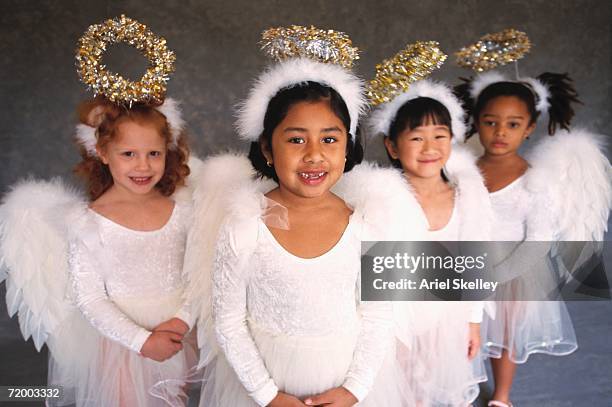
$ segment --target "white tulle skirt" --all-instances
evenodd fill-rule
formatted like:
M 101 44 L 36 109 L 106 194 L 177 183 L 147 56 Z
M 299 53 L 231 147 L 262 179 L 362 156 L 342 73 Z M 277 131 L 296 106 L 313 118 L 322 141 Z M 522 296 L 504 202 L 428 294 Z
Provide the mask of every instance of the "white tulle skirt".
M 483 340 L 485 353 L 489 356 L 495 358 L 500 358 L 505 349 L 508 353 L 509 359 L 518 364 L 526 362 L 531 354 L 538 353 L 560 356 L 567 355 L 575 351 L 578 347 L 573 325 L 564 302 L 542 301 L 498 301 L 496 305 L 497 312 L 495 320 L 485 319 L 483 329 L 485 336 Z
M 404 373 L 407 391 L 412 394 L 416 401 L 415 405 L 420 407 L 437 406 L 467 406 L 475 400 L 479 393 L 478 383 L 487 381 L 482 351 L 472 360 L 468 359 L 470 303 L 453 302 L 407 302 L 396 304 L 395 319 L 403 317 L 403 321 L 396 321 L 398 332 L 397 358 Z
M 309 397 L 342 385 L 352 362 L 358 331 L 339 333 L 327 336 L 292 336 L 272 334 L 250 323 L 250 329 L 261 356 L 270 375 L 280 390 L 303 400 Z M 249 396 L 223 355 L 219 354 L 207 369 L 200 400 L 200 407 L 254 407 L 258 405 Z M 413 402 L 401 388 L 401 371 L 394 357 L 394 352 L 390 349 L 376 379 L 374 386 L 366 398 L 358 406 L 373 407 L 387 406 L 392 407 L 413 406 Z
M 516 264 L 505 273 L 511 277 L 499 287 L 493 299 L 496 303 L 496 319 L 485 318 L 483 329 L 484 335 L 483 343 L 486 354 L 491 357 L 500 358 L 504 350 L 508 352 L 509 359 L 516 363 L 525 363 L 531 354 L 540 353 L 560 356 L 569 354 L 577 349 L 577 342 L 572 322 L 564 301 L 525 301 L 536 298 L 543 298 L 543 293 L 555 293 L 563 278 L 557 274 L 547 257 L 526 256 L 522 253 L 514 263 Z M 541 250 L 545 247 L 536 246 L 533 250 Z M 529 263 L 521 264 L 520 260 Z
M 79 406 L 128 406 L 132 407 L 183 406 L 186 402 L 184 383 L 179 383 L 173 379 L 185 377 L 190 368 L 197 363 L 197 356 L 192 342 L 188 340 L 183 341 L 183 350 L 164 362 L 159 362 L 146 358 L 116 342 L 101 335 L 78 314 L 62 327 L 64 342 L 50 345 L 49 384 L 63 386 L 64 396 L 61 401 L 48 400 L 48 404 L 58 406 L 72 404 Z M 182 305 L 181 292 L 177 291 L 167 295 L 146 299 L 113 299 L 116 305 L 137 324 L 150 330 L 159 324 L 173 317 Z

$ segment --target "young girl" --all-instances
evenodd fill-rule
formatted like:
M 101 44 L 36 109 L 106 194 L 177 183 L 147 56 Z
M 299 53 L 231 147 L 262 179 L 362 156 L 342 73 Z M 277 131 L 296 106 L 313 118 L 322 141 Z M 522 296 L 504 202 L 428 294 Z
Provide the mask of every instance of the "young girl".
M 151 405 L 164 403 L 148 395 L 148 390 L 159 381 L 176 376 L 188 367 L 188 352 L 178 352 L 183 349 L 182 340 L 190 327 L 189 309 L 183 300 L 182 262 L 190 215 L 189 205 L 169 198 L 190 172 L 186 164 L 188 152 L 183 136 L 174 139 L 166 117 L 154 107 L 136 105 L 129 109 L 121 108 L 102 99 L 83 106 L 80 117 L 83 122 L 97 127 L 96 158 L 85 152 L 84 159 L 77 167 L 77 173 L 87 179 L 91 203 L 70 244 L 70 273 L 76 304 L 85 317 L 103 336 L 99 341 L 98 358 L 94 359 L 89 370 L 89 381 L 84 389 L 79 389 L 79 399 L 98 400 L 104 405 Z
M 161 107 L 139 104 L 126 108 L 117 106 L 101 96 L 81 106 L 78 139 L 83 159 L 75 171 L 87 180 L 89 203 L 60 184 L 29 181 L 17 187 L 7 196 L 3 205 L 2 251 L 8 268 L 7 297 L 19 312 L 22 331 L 26 338 L 32 333 L 38 348 L 46 341 L 50 349 L 49 384 L 64 387 L 64 397 L 60 400 L 48 399 L 49 404 L 106 405 L 128 406 L 181 405 L 186 401 L 178 396 L 178 388 L 164 385 L 164 380 L 183 376 L 195 359 L 192 347 L 183 340 L 191 325 L 190 309 L 183 299 L 182 262 L 190 215 L 190 203 L 176 201 L 169 197 L 182 185 L 189 172 L 186 162 L 188 154 L 183 135 L 174 119 L 178 112 L 172 100 L 166 100 Z M 28 243 L 15 246 L 14 238 Z M 34 227 L 40 232 L 34 235 L 27 231 Z M 150 394 L 157 383 L 157 396 Z
M 362 159 L 362 149 L 355 136 L 359 113 L 364 105 L 360 81 L 343 67 L 313 61 L 303 57 L 286 60 L 274 66 L 259 79 L 245 104 L 240 117 L 240 136 L 252 142 L 249 159 L 263 181 L 251 181 L 236 190 L 228 202 L 230 212 L 220 234 L 213 276 L 213 314 L 218 342 L 222 351 L 204 388 L 201 406 L 294 406 L 315 405 L 348 406 L 356 404 L 367 406 L 403 406 L 389 349 L 392 343 L 390 333 L 391 311 L 386 303 L 360 303 L 359 296 L 360 240 L 375 237 L 371 225 L 387 220 L 385 211 L 367 205 L 367 194 L 375 190 L 385 199 L 382 187 L 367 188 L 370 178 L 362 171 L 356 180 L 366 192 L 352 188 L 344 189 L 352 199 L 346 201 L 332 192 L 332 188 Z M 401 180 L 389 173 L 387 181 L 392 185 Z
M 538 77 L 511 81 L 496 73 L 489 73 L 456 88 L 470 107 L 474 125 L 471 134 L 477 131 L 485 153 L 477 163 L 484 175 L 495 215 L 493 239 L 506 241 L 601 240 L 607 223 L 610 191 L 609 164 L 590 135 L 578 132 L 562 132 L 531 151 L 532 162 L 519 155 L 519 149 L 534 132 L 539 113 L 547 113 L 550 119 L 547 132 L 553 136 L 557 127 L 568 129 L 573 113 L 570 102 L 577 102 L 576 94 L 567 76 L 547 73 Z M 510 392 L 517 363 L 524 363 L 532 353 L 563 355 L 571 354 L 577 347 L 573 326 L 563 302 L 503 301 L 498 303 L 498 311 L 495 320 L 487 321 L 486 349 L 495 359 L 491 359 L 495 381 L 495 389 L 490 406 L 510 407 Z M 579 189 L 589 190 L 588 184 L 603 186 L 592 194 L 591 206 L 583 211 L 576 210 L 584 205 L 571 205 L 572 200 L 584 199 L 572 196 L 572 190 Z M 524 298 L 524 291 L 536 283 L 508 286 L 517 299 Z M 545 269 L 522 277 L 528 281 L 545 278 L 550 271 Z M 572 169 L 563 170 L 558 163 L 572 163 Z M 575 233 L 581 224 L 586 226 L 587 233 Z M 563 209 L 564 204 L 573 208 L 568 212 Z M 563 172 L 565 179 L 560 186 L 560 176 Z M 577 226 L 566 227 L 568 220 Z M 581 167 L 586 165 L 590 167 L 584 173 Z M 586 217 L 587 210 L 593 214 Z M 604 213 L 600 220 L 598 213 Z
M 370 121 L 374 133 L 384 135 L 384 143 L 390 160 L 395 168 L 401 169 L 408 183 L 403 187 L 411 195 L 404 201 L 404 212 L 413 214 L 410 225 L 406 222 L 403 240 L 457 241 L 462 240 L 488 240 L 490 212 L 486 190 L 472 157 L 463 149 L 452 145 L 455 140 L 463 140 L 464 129 L 462 107 L 447 86 L 427 80 L 410 84 L 409 88 L 375 110 Z M 395 314 L 398 338 L 398 356 L 407 379 L 407 386 L 414 395 L 419 406 L 466 406 L 475 400 L 479 392 L 478 383 L 486 380 L 484 366 L 479 356 L 480 344 L 480 323 L 482 319 L 484 302 L 395 302 Z
M 183 298 L 182 264 L 191 212 L 188 196 L 182 204 L 175 192 L 182 187 L 190 171 L 187 162 L 188 154 L 180 112 L 172 98 L 156 104 L 147 101 L 112 102 L 102 95 L 80 106 L 77 139 L 83 159 L 75 170 L 87 183 L 87 201 L 58 182 L 26 181 L 14 188 L 6 198 L 0 211 L 0 253 L 7 271 L 7 299 L 10 304 L 9 313 L 19 312 L 20 325 L 26 340 L 31 334 L 38 349 L 46 342 L 50 350 L 49 385 L 62 386 L 64 394 L 48 394 L 47 403 L 51 405 L 104 406 L 141 406 L 184 405 L 180 387 L 166 380 L 184 376 L 196 357 L 185 337 L 191 326 L 190 308 Z M 125 18 L 115 24 L 128 24 Z

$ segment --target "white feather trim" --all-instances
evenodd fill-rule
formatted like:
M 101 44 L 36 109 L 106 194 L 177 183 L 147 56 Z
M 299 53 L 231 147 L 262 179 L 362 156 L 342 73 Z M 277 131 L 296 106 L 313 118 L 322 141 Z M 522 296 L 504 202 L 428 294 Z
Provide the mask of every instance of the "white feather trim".
M 377 135 L 381 134 L 388 135 L 392 123 L 399 109 L 408 101 L 420 97 L 428 97 L 436 100 L 444 105 L 450 114 L 453 137 L 453 141 L 458 142 L 463 142 L 465 136 L 466 130 L 464 119 L 465 114 L 459 100 L 453 95 L 452 91 L 447 85 L 430 80 L 422 80 L 411 85 L 407 91 L 397 96 L 390 102 L 383 104 L 373 112 L 369 121 L 369 126 L 373 135 Z
M 540 81 L 536 78 L 526 77 L 528 78 L 520 78 L 520 82 L 528 83 L 537 96 L 536 106 L 536 110 L 541 113 L 547 113 L 550 106 L 549 97 L 550 99 L 550 93 L 546 85 Z
M 168 123 L 171 135 L 171 140 L 170 147 L 175 150 L 178 146 L 178 139 L 185 126 L 185 122 L 182 116 L 182 113 L 180 109 L 180 103 L 176 100 L 172 98 L 166 98 L 161 106 L 156 107 L 157 110 L 165 116 Z
M 83 124 L 78 124 L 76 127 L 76 133 L 75 137 L 78 144 L 82 145 L 90 156 L 97 156 L 96 147 L 97 142 L 96 133 L 96 129 L 87 125 Z
M 576 129 L 571 131 L 561 130 L 553 137 L 548 137 L 541 141 L 528 152 L 527 158 L 532 167 L 527 173 L 527 188 L 537 196 L 551 195 L 549 200 L 557 204 L 559 220 L 558 228 L 561 241 L 602 241 L 607 227 L 607 223 L 612 204 L 612 168 L 604 153 L 605 149 L 604 136 L 595 134 L 583 129 Z
M 170 145 L 169 143 L 171 149 L 176 149 L 178 146 L 178 139 L 185 126 L 185 122 L 180 109 L 180 103 L 174 99 L 167 97 L 162 105 L 155 107 L 158 111 L 164 115 L 168 123 L 171 136 Z M 78 124 L 76 127 L 76 133 L 75 137 L 78 144 L 82 145 L 90 156 L 97 157 L 96 144 L 97 146 L 96 128 L 83 124 Z
M 499 82 L 513 82 L 527 84 L 530 89 L 536 96 L 536 110 L 541 113 L 547 113 L 550 106 L 549 97 L 550 99 L 550 93 L 546 85 L 536 78 L 527 77 L 521 78 L 518 80 L 511 80 L 500 73 L 495 71 L 491 71 L 476 76 L 471 83 L 470 90 L 470 97 L 476 102 L 484 89 L 493 84 Z
M 176 190 L 172 197 L 174 201 L 184 203 L 187 205 L 192 205 L 193 199 L 193 195 L 200 179 L 202 176 L 202 172 L 203 162 L 198 158 L 192 155 L 190 156 L 187 164 L 190 170 L 190 174 L 185 180 L 185 185 L 176 189 Z
M 308 81 L 317 82 L 329 86 L 338 92 L 346 104 L 350 117 L 351 124 L 349 131 L 351 135 L 355 136 L 360 115 L 365 112 L 366 106 L 362 80 L 348 70 L 336 65 L 314 61 L 307 58 L 295 58 L 274 64 L 261 74 L 251 89 L 248 97 L 240 106 L 238 113 L 237 128 L 240 138 L 247 141 L 257 141 L 263 130 L 263 123 L 269 102 L 281 89 L 302 84 Z
M 507 77 L 496 71 L 490 71 L 478 75 L 471 81 L 470 88 L 470 95 L 472 99 L 476 102 L 481 92 L 487 87 L 495 83 L 500 82 L 512 82 Z
M 451 183 L 457 187 L 457 198 L 456 209 L 460 215 L 460 224 L 459 239 L 463 241 L 487 241 L 491 239 L 493 216 L 488 190 L 485 186 L 483 177 L 476 164 L 476 158 L 468 148 L 463 146 L 454 146 L 444 171 Z
M 412 240 L 423 239 L 423 233 L 427 228 L 425 220 L 412 210 L 417 203 L 405 178 L 398 170 L 390 168 L 380 168 L 375 164 L 364 162 L 342 176 L 340 180 L 333 186 L 332 191 L 347 203 L 363 220 L 365 228 L 362 240 L 404 240 L 408 230 Z M 252 180 L 235 184 L 225 204 L 228 217 L 232 217 L 232 224 L 239 224 L 263 215 L 261 201 L 261 196 L 277 186 L 275 182 L 268 180 Z
M 419 206 L 410 186 L 403 175 L 398 170 L 391 168 L 380 168 L 375 164 L 364 162 L 345 174 L 331 190 L 362 216 L 366 227 L 362 240 L 423 240 L 423 232 L 427 230 L 427 222 L 420 211 L 413 210 Z
M 453 146 L 448 160 L 444 168 L 444 171 L 451 183 L 456 184 L 460 183 L 464 177 L 468 177 L 471 179 L 477 179 L 482 181 L 482 176 L 477 166 L 476 162 L 477 158 L 470 150 L 470 149 L 464 146 Z

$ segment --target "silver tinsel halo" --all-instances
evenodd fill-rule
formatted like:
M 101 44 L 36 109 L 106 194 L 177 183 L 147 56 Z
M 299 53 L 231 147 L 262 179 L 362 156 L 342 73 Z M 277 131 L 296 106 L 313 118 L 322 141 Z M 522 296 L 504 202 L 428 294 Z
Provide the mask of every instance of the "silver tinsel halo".
M 530 50 L 532 45 L 526 33 L 510 28 L 505 30 L 495 33 L 487 34 L 482 37 L 475 43 L 462 48 L 461 50 L 455 53 L 457 60 L 457 64 L 463 67 L 471 69 L 477 72 L 484 72 L 520 59 L 524 57 Z
M 355 60 L 359 59 L 358 48 L 354 47 L 348 35 L 341 31 L 319 29 L 313 26 L 306 27 L 295 25 L 288 27 L 280 27 L 267 29 L 262 34 L 261 49 L 268 56 L 277 61 L 298 57 L 305 57 L 322 62 L 333 63 L 348 68 L 352 67 Z

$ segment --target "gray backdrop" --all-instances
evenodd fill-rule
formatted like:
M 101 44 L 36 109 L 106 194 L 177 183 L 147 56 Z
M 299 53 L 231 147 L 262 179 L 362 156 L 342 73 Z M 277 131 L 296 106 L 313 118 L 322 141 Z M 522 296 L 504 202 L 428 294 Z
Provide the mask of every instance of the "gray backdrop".
M 90 95 L 78 80 L 74 66 L 74 51 L 77 40 L 89 25 L 123 13 L 148 25 L 152 31 L 165 37 L 177 56 L 176 72 L 170 81 L 168 94 L 183 101 L 184 113 L 191 132 L 194 153 L 202 156 L 229 148 L 245 149 L 233 134 L 234 107 L 247 93 L 251 81 L 268 62 L 258 49 L 260 32 L 271 25 L 309 24 L 346 31 L 363 53 L 356 70 L 365 78 L 371 78 L 376 63 L 416 40 L 438 40 L 448 55 L 486 33 L 512 27 L 526 31 L 534 44 L 532 52 L 520 62 L 521 74 L 534 76 L 546 70 L 571 73 L 585 106 L 579 106 L 576 122 L 601 132 L 609 132 L 606 125 L 612 120 L 611 19 L 610 2 L 606 0 L 561 1 L 539 0 L 488 1 L 482 0 L 452 1 L 379 0 L 375 1 L 338 0 L 332 1 L 156 1 L 41 1 L 1 0 L 0 5 L 0 93 L 3 99 L 0 114 L 0 189 L 29 173 L 38 176 L 67 175 L 79 157 L 71 142 L 76 119 L 75 110 L 77 103 Z M 127 47 L 118 47 L 108 54 L 110 68 L 139 78 L 146 62 L 136 51 Z M 433 77 L 453 83 L 470 72 L 456 66 L 451 55 L 448 61 Z M 385 160 L 379 140 L 367 144 L 366 158 Z M 504 69 L 512 73 L 514 67 Z
M 183 101 L 184 114 L 191 131 L 194 152 L 201 156 L 229 149 L 245 149 L 233 134 L 233 106 L 246 95 L 251 81 L 268 62 L 260 53 L 257 44 L 261 31 L 271 25 L 308 24 L 345 31 L 364 52 L 356 70 L 367 79 L 373 75 L 375 64 L 416 40 L 438 40 L 449 54 L 486 33 L 512 27 L 526 31 L 534 44 L 533 52 L 520 62 L 522 75 L 534 76 L 546 70 L 571 73 L 585 106 L 579 107 L 575 122 L 600 132 L 611 134 L 608 126 L 612 118 L 611 13 L 609 0 L 515 0 L 500 2 L 480 0 L 452 1 L 377 0 L 293 1 L 286 0 L 188 1 L 54 1 L 0 0 L 0 92 L 2 103 L 0 111 L 0 191 L 28 173 L 41 178 L 56 175 L 68 177 L 79 156 L 71 144 L 77 103 L 90 95 L 79 82 L 74 67 L 74 49 L 77 40 L 89 25 L 123 13 L 148 25 L 156 34 L 164 36 L 177 55 L 177 71 L 169 85 L 169 94 Z M 612 330 L 611 303 L 569 303 L 582 349 L 567 358 L 534 357 L 535 361 L 520 367 L 513 398 L 522 405 L 576 406 L 593 404 L 612 399 L 612 347 L 608 339 Z M 4 305 L 0 302 L 0 384 L 41 384 L 45 382 L 46 355 L 35 353 L 31 342 L 25 343 L 19 335 L 17 321 L 8 319 Z M 138 79 L 145 65 L 135 50 L 117 46 L 108 56 L 110 67 Z M 433 77 L 453 83 L 470 72 L 455 66 L 453 56 Z M 366 158 L 386 161 L 377 139 L 367 145 Z M 0 284 L 0 301 L 4 302 L 4 287 Z

